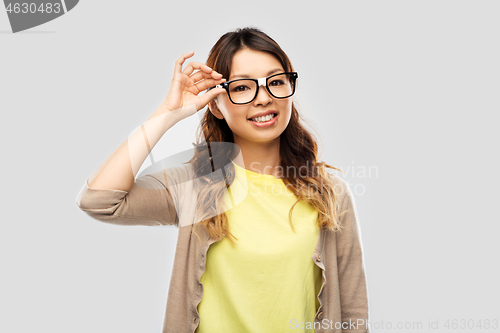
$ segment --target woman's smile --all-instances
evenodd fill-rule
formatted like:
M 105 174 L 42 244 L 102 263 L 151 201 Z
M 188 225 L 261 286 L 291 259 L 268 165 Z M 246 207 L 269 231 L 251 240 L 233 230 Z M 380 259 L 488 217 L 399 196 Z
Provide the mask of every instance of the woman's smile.
M 259 128 L 268 127 L 272 126 L 277 123 L 278 113 L 274 113 L 264 117 L 258 117 L 258 122 L 253 120 L 257 118 L 254 118 L 247 120 L 254 125 L 254 126 Z

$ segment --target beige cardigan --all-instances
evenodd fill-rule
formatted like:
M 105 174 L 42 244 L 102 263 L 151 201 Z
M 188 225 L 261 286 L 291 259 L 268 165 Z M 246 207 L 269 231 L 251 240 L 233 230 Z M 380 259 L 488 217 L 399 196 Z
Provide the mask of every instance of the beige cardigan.
M 188 198 L 196 198 L 196 182 L 194 178 L 194 170 L 190 164 L 183 164 L 137 178 L 129 191 L 93 189 L 86 182 L 75 200 L 79 208 L 93 218 L 103 222 L 121 225 L 142 225 L 149 226 L 172 225 L 178 227 L 178 237 L 163 324 L 163 333 L 195 332 L 199 322 L 197 307 L 203 297 L 203 286 L 200 281 L 205 268 L 207 250 L 214 241 L 203 228 L 197 228 L 197 232 L 201 237 L 201 243 L 191 229 L 191 225 L 196 218 L 194 214 L 196 201 Z M 344 229 L 341 233 L 333 233 L 325 229 L 320 231 L 316 248 L 311 258 L 322 271 L 322 285 L 318 297 L 320 306 L 312 324 L 316 332 L 360 332 L 369 333 L 369 309 L 365 270 L 360 229 L 353 195 L 346 182 L 334 175 L 335 191 L 340 197 L 339 202 L 340 211 L 348 210 L 340 219 Z M 307 327 L 308 323 L 291 322 L 289 328 Z

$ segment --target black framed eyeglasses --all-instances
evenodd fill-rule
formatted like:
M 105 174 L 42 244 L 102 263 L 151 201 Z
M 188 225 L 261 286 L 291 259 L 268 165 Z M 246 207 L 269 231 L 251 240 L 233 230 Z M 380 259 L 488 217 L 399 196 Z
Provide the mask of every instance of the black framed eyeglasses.
M 234 104 L 246 104 L 252 102 L 257 96 L 260 86 L 265 86 L 267 91 L 275 98 L 282 99 L 287 98 L 293 95 L 295 91 L 296 83 L 298 76 L 298 72 L 285 72 L 272 75 L 268 77 L 253 79 L 237 79 L 222 83 L 213 87 L 208 88 L 208 91 L 214 88 L 224 88 L 226 91 L 230 100 Z

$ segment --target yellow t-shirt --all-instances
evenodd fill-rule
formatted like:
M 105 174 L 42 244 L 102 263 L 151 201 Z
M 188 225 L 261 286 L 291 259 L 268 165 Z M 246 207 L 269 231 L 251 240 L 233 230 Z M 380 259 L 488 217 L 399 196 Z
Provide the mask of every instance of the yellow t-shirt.
M 211 245 L 208 250 L 205 271 L 200 279 L 205 290 L 198 308 L 200 320 L 196 333 L 243 332 L 277 333 L 284 332 L 314 332 L 313 329 L 301 329 L 297 327 L 306 327 L 307 322 L 314 324 L 314 317 L 319 306 L 318 295 L 322 280 L 321 270 L 314 262 L 312 258 L 317 242 L 319 229 L 317 224 L 318 212 L 309 203 L 301 201 L 295 206 L 292 215 L 292 220 L 296 233 L 292 231 L 288 218 L 289 210 L 297 199 L 292 189 L 288 189 L 282 180 L 270 175 L 262 174 L 245 169 L 234 163 L 237 177 L 227 192 L 232 195 L 248 192 L 247 196 L 233 208 L 227 211 L 231 233 L 238 238 L 234 247 L 226 237 L 222 240 Z M 225 202 L 230 202 L 230 198 L 226 195 Z

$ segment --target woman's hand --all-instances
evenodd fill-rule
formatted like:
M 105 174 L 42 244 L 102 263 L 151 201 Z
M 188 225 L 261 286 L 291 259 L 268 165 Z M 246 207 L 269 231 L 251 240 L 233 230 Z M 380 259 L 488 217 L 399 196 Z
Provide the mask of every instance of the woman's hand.
M 215 88 L 209 91 L 202 96 L 198 96 L 199 93 L 209 88 L 225 81 L 221 74 L 214 71 L 205 64 L 197 62 L 190 62 L 183 71 L 182 68 L 184 61 L 194 55 L 194 50 L 182 55 L 175 63 L 174 75 L 166 97 L 159 109 L 163 111 L 172 111 L 180 109 L 184 109 L 189 106 L 194 106 L 196 112 L 204 107 L 219 94 L 226 91 L 222 88 Z M 195 69 L 200 71 L 192 73 Z M 191 114 L 185 115 L 190 116 Z

